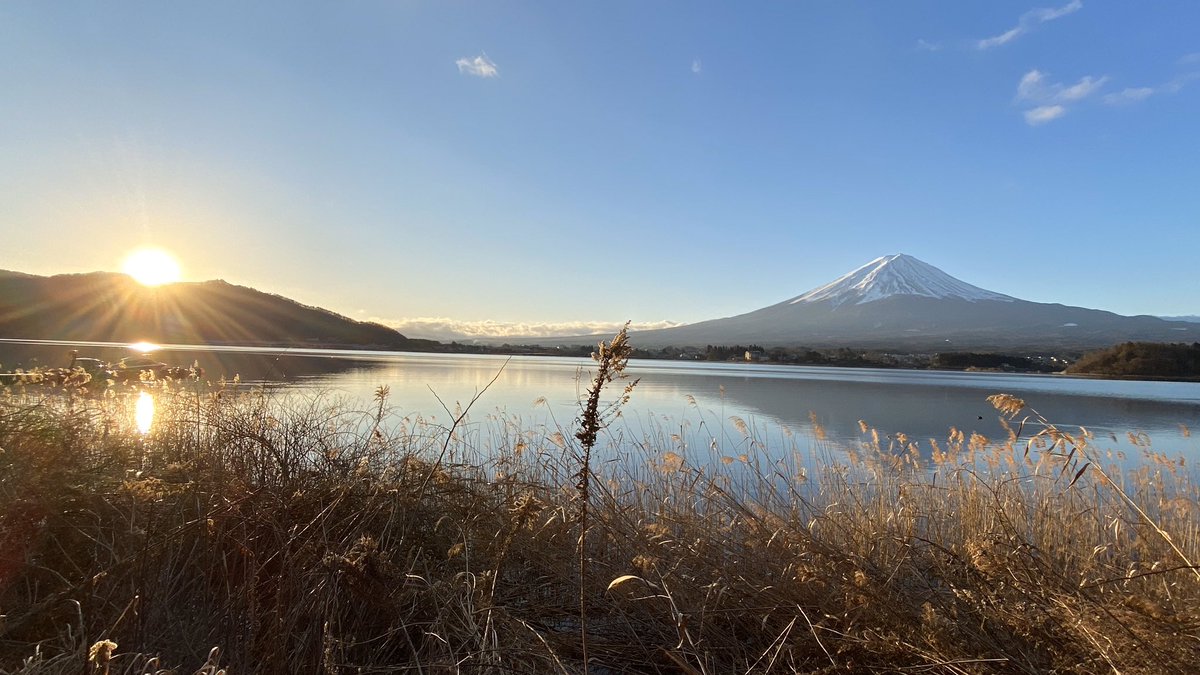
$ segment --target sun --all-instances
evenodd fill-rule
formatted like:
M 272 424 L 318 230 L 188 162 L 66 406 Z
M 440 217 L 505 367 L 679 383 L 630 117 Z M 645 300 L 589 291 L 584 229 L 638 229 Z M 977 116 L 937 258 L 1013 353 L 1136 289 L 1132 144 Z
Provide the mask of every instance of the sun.
M 157 286 L 178 281 L 181 277 L 181 268 L 173 255 L 161 248 L 146 247 L 132 251 L 124 260 L 122 271 L 140 283 L 147 286 Z

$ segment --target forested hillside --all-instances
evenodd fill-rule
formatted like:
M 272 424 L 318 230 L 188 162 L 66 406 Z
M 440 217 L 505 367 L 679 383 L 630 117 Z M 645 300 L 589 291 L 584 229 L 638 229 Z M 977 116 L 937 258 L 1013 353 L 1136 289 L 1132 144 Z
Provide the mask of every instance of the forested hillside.
M 1174 344 L 1139 342 L 1127 342 L 1108 349 L 1088 353 L 1066 370 L 1070 374 L 1090 374 L 1114 376 L 1135 376 L 1173 378 L 1200 378 L 1200 343 L 1184 344 Z

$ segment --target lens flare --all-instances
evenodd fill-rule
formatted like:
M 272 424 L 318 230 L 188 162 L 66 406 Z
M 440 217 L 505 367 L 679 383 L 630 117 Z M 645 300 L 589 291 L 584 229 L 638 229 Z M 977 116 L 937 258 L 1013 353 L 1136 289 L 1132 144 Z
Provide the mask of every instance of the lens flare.
M 141 391 L 137 400 L 135 408 L 135 422 L 139 432 L 143 435 L 149 433 L 152 425 L 155 413 L 155 401 L 153 396 L 149 392 Z

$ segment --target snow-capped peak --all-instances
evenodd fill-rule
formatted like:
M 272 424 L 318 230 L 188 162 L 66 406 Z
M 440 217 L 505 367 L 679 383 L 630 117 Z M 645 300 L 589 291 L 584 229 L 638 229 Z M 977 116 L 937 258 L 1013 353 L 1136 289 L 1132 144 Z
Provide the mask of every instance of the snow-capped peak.
M 893 296 L 918 296 L 942 299 L 949 298 L 963 299 L 972 302 L 986 300 L 1012 302 L 1014 298 L 965 283 L 918 259 L 904 254 L 897 254 L 878 258 L 830 283 L 812 290 L 789 301 L 788 304 L 827 302 L 836 307 L 845 304 L 862 304 Z

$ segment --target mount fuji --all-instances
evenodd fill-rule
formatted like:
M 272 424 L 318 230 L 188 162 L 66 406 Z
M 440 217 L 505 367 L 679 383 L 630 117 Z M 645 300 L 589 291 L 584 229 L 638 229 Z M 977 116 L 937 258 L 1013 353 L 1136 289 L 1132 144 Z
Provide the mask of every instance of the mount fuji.
M 984 300 L 1011 302 L 1014 298 L 977 287 L 958 280 L 935 267 L 906 254 L 898 254 L 878 258 L 830 283 L 812 290 L 786 302 L 791 304 L 824 302 L 835 308 L 845 304 L 863 304 L 896 296 L 912 296 L 942 299 L 960 299 L 972 302 Z
M 1145 316 L 1124 316 L 1101 310 L 1026 301 L 968 284 L 912 256 L 902 254 L 880 257 L 827 284 L 780 303 L 740 315 L 666 329 L 630 333 L 632 344 L 643 347 L 755 344 L 765 346 L 855 347 L 922 350 L 1022 350 L 1085 349 L 1110 346 L 1121 341 L 1192 342 L 1200 339 L 1200 325 Z M 551 344 L 578 344 L 582 340 L 557 338 Z

